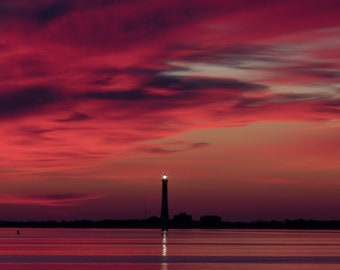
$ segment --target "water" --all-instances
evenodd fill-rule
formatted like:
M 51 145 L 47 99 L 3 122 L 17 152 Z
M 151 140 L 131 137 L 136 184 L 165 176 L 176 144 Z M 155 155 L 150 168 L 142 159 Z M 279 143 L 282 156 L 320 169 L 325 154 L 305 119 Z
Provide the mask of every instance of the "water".
M 294 231 L 272 230 L 170 230 L 167 236 L 162 236 L 160 230 L 152 229 L 21 229 L 20 235 L 16 235 L 16 228 L 0 229 L 0 270 L 21 270 L 25 269 L 44 270 L 78 269 L 85 270 L 115 269 L 124 270 L 171 270 L 175 269 L 192 270 L 267 270 L 271 269 L 280 270 L 331 270 L 340 269 L 340 231 Z

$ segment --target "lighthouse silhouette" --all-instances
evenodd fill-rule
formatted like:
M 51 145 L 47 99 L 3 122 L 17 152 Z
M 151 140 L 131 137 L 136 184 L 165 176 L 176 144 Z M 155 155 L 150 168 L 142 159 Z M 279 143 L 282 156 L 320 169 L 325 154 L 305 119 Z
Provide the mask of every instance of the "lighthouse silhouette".
M 162 195 L 161 214 L 161 222 L 162 230 L 167 230 L 168 226 L 169 215 L 168 204 L 168 186 L 167 188 L 168 181 L 168 177 L 166 173 L 164 173 L 162 177 Z

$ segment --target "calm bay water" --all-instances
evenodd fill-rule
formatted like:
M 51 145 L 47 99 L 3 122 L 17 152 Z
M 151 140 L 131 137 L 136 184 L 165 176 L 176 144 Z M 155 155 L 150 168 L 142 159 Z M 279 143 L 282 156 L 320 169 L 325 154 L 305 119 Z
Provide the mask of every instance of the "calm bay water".
M 174 269 L 217 270 L 228 269 L 233 270 L 281 270 L 285 269 L 294 270 L 331 270 L 340 269 L 340 231 L 294 231 L 272 230 L 170 230 L 167 236 L 162 236 L 160 230 L 152 229 L 20 229 L 20 235 L 16 235 L 16 229 L 0 229 L 0 270 L 7 270 L 32 269 L 37 270 L 59 270 L 63 269 L 82 270 L 116 269 L 127 270 L 137 269 L 142 270 L 170 270 Z

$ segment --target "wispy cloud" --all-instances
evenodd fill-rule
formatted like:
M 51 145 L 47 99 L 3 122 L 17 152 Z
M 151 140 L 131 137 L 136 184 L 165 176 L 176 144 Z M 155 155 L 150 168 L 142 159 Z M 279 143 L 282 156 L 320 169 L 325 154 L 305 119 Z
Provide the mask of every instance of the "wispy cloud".
M 169 142 L 160 144 L 151 144 L 142 146 L 135 149 L 137 151 L 139 151 L 154 154 L 167 154 L 181 152 L 196 149 L 207 147 L 211 144 L 203 142 L 201 142 L 191 143 L 182 141 L 177 141 L 173 142 Z
M 236 127 L 245 130 L 261 123 L 298 123 L 302 125 L 338 122 L 340 117 L 340 64 L 339 49 L 340 41 L 339 2 L 332 0 L 301 2 L 291 0 L 270 2 L 258 0 L 253 1 L 217 0 L 180 1 L 130 0 L 125 1 L 55 0 L 5 0 L 0 2 L 0 137 L 0 177 L 17 179 L 28 178 L 43 172 L 58 172 L 66 178 L 71 170 L 79 170 L 90 167 L 92 182 L 97 176 L 94 172 L 106 168 L 126 168 L 130 164 L 157 159 L 157 166 L 176 155 L 198 155 L 203 151 L 195 150 L 216 151 L 209 158 L 220 160 L 226 144 L 213 135 L 219 130 L 229 128 L 230 133 Z M 50 204 L 71 204 L 87 196 L 70 194 L 63 199 L 22 197 L 22 201 Z M 187 140 L 186 135 L 196 132 L 203 135 Z M 321 140 L 314 138 L 321 146 L 327 136 L 323 133 Z M 335 164 L 336 156 L 330 155 L 329 163 Z M 114 171 L 108 170 L 106 178 L 110 178 Z M 286 147 L 293 153 L 293 147 Z
M 61 206 L 74 206 L 82 204 L 85 201 L 99 199 L 103 197 L 99 195 L 89 194 L 48 194 L 44 195 L 39 194 L 35 195 L 1 195 L 0 203 L 7 204 L 24 204 L 24 205 L 28 204 L 48 206 L 52 206 L 56 207 Z

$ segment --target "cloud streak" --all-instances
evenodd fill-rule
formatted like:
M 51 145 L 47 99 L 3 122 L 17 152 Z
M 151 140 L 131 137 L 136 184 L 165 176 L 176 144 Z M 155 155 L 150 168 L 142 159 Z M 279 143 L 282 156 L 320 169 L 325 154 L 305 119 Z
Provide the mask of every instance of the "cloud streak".
M 35 86 L 27 88 L 19 89 L 15 91 L 8 92 L 4 92 L 0 93 L 0 113 L 2 117 L 12 117 L 21 116 L 25 114 L 35 113 L 40 111 L 44 109 L 44 108 L 57 102 L 62 98 L 59 92 L 54 90 L 47 87 Z
M 103 196 L 87 194 L 89 195 L 83 194 L 48 194 L 44 195 L 38 194 L 36 195 L 20 195 L 22 196 L 14 195 L 5 195 L 1 197 L 0 203 L 5 204 L 20 204 L 27 205 L 33 204 L 31 205 L 51 206 L 56 207 L 75 206 L 81 204 L 85 201 L 99 199 Z
M 52 181 L 50 175 L 57 172 L 67 179 L 75 171 L 88 170 L 89 184 L 97 179 L 97 173 L 108 179 L 116 173 L 109 168 L 114 168 L 122 174 L 121 170 L 132 167 L 138 170 L 151 170 L 145 162 L 161 167 L 165 164 L 173 164 L 174 168 L 181 168 L 182 160 L 204 160 L 205 176 L 217 164 L 221 165 L 224 176 L 228 174 L 220 150 L 228 161 L 226 141 L 247 138 L 245 134 L 230 138 L 233 129 L 247 130 L 260 124 L 280 123 L 284 128 L 297 121 L 302 125 L 330 125 L 340 120 L 340 68 L 339 45 L 340 23 L 338 13 L 339 1 L 328 0 L 303 3 L 289 0 L 276 2 L 227 0 L 171 1 L 105 1 L 5 0 L 0 3 L 0 135 L 0 176 L 17 181 L 37 178 Z M 56 200 L 41 193 L 41 198 L 21 198 L 29 202 L 40 201 L 44 204 L 71 204 L 77 201 L 77 196 Z M 227 129 L 229 133 L 221 138 L 213 136 L 221 129 Z M 328 162 L 333 165 L 337 160 L 336 155 L 330 155 Z M 205 150 L 211 162 L 199 156 Z M 108 195 L 105 186 L 99 192 Z M 322 146 L 324 140 L 313 138 Z M 275 179 L 291 179 L 276 175 Z M 242 168 L 241 158 L 236 167 Z M 303 161 L 308 163 L 308 157 L 303 156 Z M 88 189 L 83 194 L 92 194 Z M 266 174 L 263 178 L 271 182 Z

